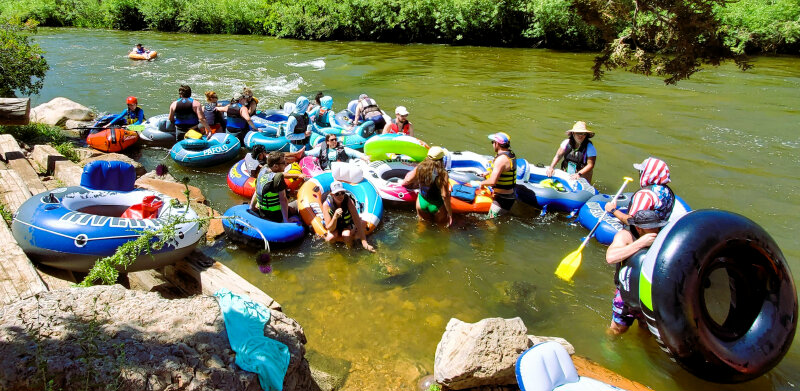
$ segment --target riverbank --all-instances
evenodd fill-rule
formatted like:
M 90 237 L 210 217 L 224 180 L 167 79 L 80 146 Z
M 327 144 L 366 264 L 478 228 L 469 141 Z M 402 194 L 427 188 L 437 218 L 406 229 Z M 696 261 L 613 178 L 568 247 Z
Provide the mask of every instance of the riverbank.
M 417 0 L 400 3 L 389 0 L 356 1 L 312 0 L 263 2 L 258 0 L 228 0 L 198 4 L 185 0 L 164 3 L 157 0 L 144 0 L 133 2 L 125 0 L 78 0 L 66 3 L 49 0 L 33 0 L 24 2 L 5 2 L 0 5 L 0 18 L 34 19 L 44 26 L 105 28 L 136 31 L 143 30 L 208 34 L 248 34 L 312 40 L 350 40 L 405 43 L 441 43 L 459 45 L 534 47 L 567 50 L 597 50 L 604 44 L 598 33 L 571 10 L 569 0 L 544 1 L 538 0 L 519 0 L 507 2 L 490 2 L 479 0 L 452 2 Z M 738 52 L 799 54 L 800 46 L 800 6 L 790 0 L 767 1 L 759 0 L 741 0 L 716 9 L 728 39 L 726 44 Z

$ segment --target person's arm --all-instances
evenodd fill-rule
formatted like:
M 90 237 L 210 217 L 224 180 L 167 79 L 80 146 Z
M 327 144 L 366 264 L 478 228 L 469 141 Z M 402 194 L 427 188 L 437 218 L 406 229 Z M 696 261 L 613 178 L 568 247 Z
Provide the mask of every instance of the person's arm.
M 410 171 L 405 175 L 404 179 L 397 183 L 400 184 L 398 185 L 405 186 L 410 183 L 416 178 L 416 173 L 417 169 L 416 167 Z
M 363 153 L 353 149 L 346 147 L 344 149 L 346 155 L 351 159 L 361 159 L 366 161 L 370 161 L 369 160 L 368 156 Z
M 204 130 L 204 133 L 208 138 L 211 132 L 210 127 L 207 122 L 204 115 L 203 110 L 202 103 L 201 105 L 199 101 L 195 100 L 193 102 L 193 107 L 194 111 L 197 116 L 202 129 Z
M 220 106 L 218 105 L 215 109 L 216 111 L 221 112 L 226 112 L 226 114 L 228 110 L 228 106 Z
M 253 122 L 249 112 L 247 108 L 243 106 L 240 110 L 240 115 L 249 125 L 251 129 L 252 130 L 256 130 L 257 128 Z
M 595 165 L 596 157 L 589 157 L 585 166 L 580 170 L 575 173 L 576 174 L 571 175 L 571 179 L 576 180 L 580 177 L 591 177 L 590 173 L 591 173 Z
M 253 97 L 251 101 L 248 104 L 247 110 L 249 115 L 255 115 L 255 114 L 257 111 L 257 107 L 258 101 L 257 99 Z
M 553 175 L 554 169 L 556 164 L 562 159 L 566 152 L 566 148 L 560 147 L 559 148 L 551 163 L 547 168 L 546 170 L 546 174 L 549 178 Z
M 452 223 L 451 195 L 449 183 L 449 176 L 445 171 L 444 175 L 445 179 L 440 189 L 440 194 L 442 195 L 443 203 L 446 212 L 448 217 L 448 222 L 447 226 L 449 227 Z
M 143 109 L 139 108 L 138 112 L 137 121 L 133 124 L 135 125 L 139 125 L 143 123 L 145 121 L 145 117 Z
M 391 129 L 391 122 L 386 122 L 386 123 L 382 130 L 380 134 L 387 134 Z
M 359 103 L 357 106 L 356 111 L 354 115 L 353 126 L 356 126 L 358 123 L 358 121 L 363 110 L 363 108 L 361 102 L 359 102 Z
M 614 217 L 620 220 L 624 224 L 629 225 L 628 221 L 631 216 L 621 211 L 616 208 L 616 201 L 611 202 L 607 202 L 604 207 L 605 211 L 609 213 Z
M 116 125 L 119 120 L 124 118 L 128 111 L 126 108 L 125 110 L 115 117 L 111 119 L 112 120 L 108 122 L 108 126 L 112 126 Z
M 251 208 L 249 209 L 256 211 L 257 209 L 257 191 L 256 191 L 251 198 L 249 207 Z
M 652 245 L 657 235 L 656 233 L 648 233 L 643 235 L 638 239 L 634 241 L 631 233 L 627 231 L 623 230 L 617 233 L 607 251 L 606 256 L 606 260 L 608 264 L 615 264 L 623 261 L 642 249 L 646 248 Z
M 322 213 L 324 218 L 324 224 L 325 228 L 329 231 L 333 231 L 336 227 L 337 222 L 338 218 L 341 214 L 339 208 L 335 211 L 333 216 L 330 216 L 330 208 L 327 201 L 323 201 L 322 209 Z
M 409 124 L 409 135 L 413 137 L 414 137 L 414 128 L 412 123 L 410 121 Z
M 279 198 L 283 222 L 288 222 L 288 202 L 285 191 L 281 190 L 280 192 L 279 190 Z
M 495 186 L 499 177 L 501 173 L 505 171 L 509 163 L 509 158 L 504 155 L 499 155 L 496 159 L 491 173 L 489 177 L 483 181 L 476 187 L 483 186 Z
M 321 152 L 321 147 L 318 145 L 313 148 L 307 151 L 305 151 L 305 155 L 310 156 L 318 157 L 320 152 Z
M 168 120 L 172 123 L 174 124 L 174 120 L 175 110 L 177 102 L 173 102 L 170 106 L 168 117 Z

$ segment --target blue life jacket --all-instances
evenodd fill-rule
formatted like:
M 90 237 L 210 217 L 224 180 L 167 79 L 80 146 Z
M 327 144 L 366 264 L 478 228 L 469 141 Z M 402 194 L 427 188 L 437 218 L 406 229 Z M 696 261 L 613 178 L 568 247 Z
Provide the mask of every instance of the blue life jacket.
M 231 129 L 240 130 L 244 130 L 249 129 L 249 125 L 247 121 L 242 118 L 240 110 L 244 107 L 238 103 L 233 103 L 228 106 L 226 124 L 227 128 Z

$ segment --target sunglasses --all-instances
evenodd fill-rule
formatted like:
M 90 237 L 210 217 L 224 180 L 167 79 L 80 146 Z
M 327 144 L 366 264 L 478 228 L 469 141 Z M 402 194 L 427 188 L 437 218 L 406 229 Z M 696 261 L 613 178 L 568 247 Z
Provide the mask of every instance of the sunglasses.
M 336 138 L 332 138 L 327 141 L 334 141 L 334 142 L 338 140 Z
M 334 196 L 339 197 L 337 196 L 342 196 L 346 193 L 343 191 L 335 193 L 334 192 Z

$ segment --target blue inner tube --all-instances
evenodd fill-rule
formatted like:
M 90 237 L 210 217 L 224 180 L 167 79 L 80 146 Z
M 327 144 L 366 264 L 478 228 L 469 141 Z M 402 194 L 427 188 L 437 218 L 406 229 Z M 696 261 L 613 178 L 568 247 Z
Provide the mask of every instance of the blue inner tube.
M 516 192 L 517 198 L 521 201 L 539 208 L 568 212 L 578 211 L 587 201 L 597 194 L 596 189 L 589 184 L 585 179 L 571 180 L 566 172 L 559 170 L 555 170 L 552 177 L 546 176 L 546 166 L 532 164 L 523 159 L 517 158 L 517 175 Z M 564 191 L 540 184 L 545 180 L 550 180 L 562 187 Z
M 620 271 L 621 294 L 626 303 L 644 314 L 648 327 L 665 350 L 682 366 L 695 375 L 706 380 L 723 383 L 737 383 L 757 378 L 777 365 L 790 348 L 797 325 L 798 306 L 795 286 L 786 259 L 773 239 L 764 229 L 748 218 L 731 212 L 716 210 L 698 210 L 687 214 L 664 227 L 651 247 L 634 255 Z
M 289 140 L 284 136 L 276 137 L 277 133 L 273 128 L 267 127 L 264 132 L 260 131 L 249 131 L 244 138 L 244 146 L 251 150 L 256 145 L 263 145 L 268 152 L 275 151 L 281 151 L 286 152 L 290 150 Z
M 299 223 L 279 223 L 264 219 L 258 216 L 250 209 L 248 204 L 242 204 L 231 207 L 224 213 L 222 221 L 223 226 L 227 234 L 232 238 L 260 248 L 264 248 L 264 244 L 263 240 L 265 239 L 271 244 L 281 244 L 294 242 L 302 238 L 305 233 L 305 229 L 303 225 Z
M 170 157 L 180 165 L 192 167 L 208 167 L 223 163 L 238 157 L 241 145 L 237 137 L 230 134 L 218 133 L 213 135 L 208 140 L 202 139 L 184 139 L 173 146 L 170 151 Z
M 163 227 L 171 216 L 183 216 L 190 221 L 177 226 L 178 235 L 160 249 L 152 249 L 152 254 L 142 254 L 126 271 L 134 271 L 162 266 L 188 255 L 203 235 L 198 222 L 196 213 L 185 205 L 173 206 L 168 196 L 148 190 L 134 190 L 130 192 L 95 190 L 75 186 L 57 189 L 35 195 L 22 204 L 12 223 L 12 233 L 22 249 L 31 259 L 57 268 L 82 272 L 88 271 L 97 259 L 114 254 L 119 246 L 139 237 L 142 230 L 155 230 Z M 159 196 L 163 201 L 163 205 L 159 210 L 157 219 L 122 218 L 122 213 L 131 206 L 142 202 L 143 198 L 151 195 Z
M 605 206 L 613 197 L 613 195 L 603 194 L 599 194 L 589 199 L 580 209 L 578 216 L 578 222 L 584 227 L 589 230 L 594 227 L 598 219 L 602 217 L 602 221 L 595 232 L 596 241 L 609 246 L 617 232 L 623 228 L 623 224 L 616 218 L 605 212 Z M 671 215 L 669 220 L 674 221 L 691 211 L 690 206 L 680 197 L 676 195 L 676 201 Z M 626 212 L 632 196 L 634 192 L 627 192 L 621 194 L 617 201 L 617 208 L 623 212 Z

